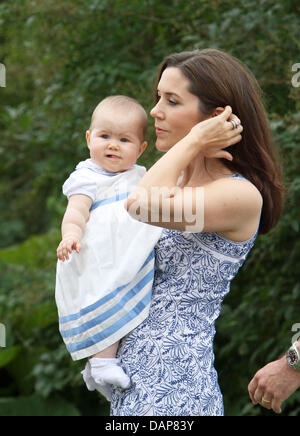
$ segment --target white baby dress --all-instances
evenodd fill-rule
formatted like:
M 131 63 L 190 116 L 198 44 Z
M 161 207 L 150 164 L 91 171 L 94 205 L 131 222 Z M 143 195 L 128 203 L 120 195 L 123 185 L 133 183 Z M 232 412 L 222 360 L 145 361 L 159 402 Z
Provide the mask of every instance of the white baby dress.
M 163 229 L 133 220 L 124 207 L 124 201 L 146 172 L 144 167 L 137 165 L 122 173 L 108 173 L 88 158 L 79 164 L 63 186 L 63 192 L 68 198 L 75 194 L 84 194 L 90 196 L 93 202 L 81 243 L 82 247 L 79 253 L 73 251 L 69 260 L 63 262 L 58 259 L 55 294 L 59 317 L 59 329 L 68 350 L 74 360 L 83 359 L 101 351 L 119 340 L 145 320 L 149 313 L 154 275 L 154 247 L 161 235 Z

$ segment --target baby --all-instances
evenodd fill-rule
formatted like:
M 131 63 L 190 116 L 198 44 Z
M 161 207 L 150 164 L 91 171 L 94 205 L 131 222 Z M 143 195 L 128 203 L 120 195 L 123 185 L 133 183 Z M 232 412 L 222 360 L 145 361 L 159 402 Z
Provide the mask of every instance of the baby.
M 148 316 L 154 272 L 154 246 L 160 237 L 162 229 L 133 220 L 124 208 L 124 201 L 145 173 L 146 169 L 136 164 L 136 160 L 146 148 L 145 134 L 147 125 L 147 115 L 142 106 L 134 99 L 124 96 L 110 96 L 99 103 L 93 113 L 90 127 L 86 134 L 86 139 L 90 154 L 90 159 L 80 162 L 63 186 L 63 192 L 68 198 L 68 205 L 62 223 L 62 240 L 57 249 L 56 301 L 58 307 L 60 331 L 69 352 L 74 360 L 90 358 L 82 374 L 88 390 L 98 390 L 110 401 L 111 384 L 127 389 L 131 383 L 116 357 L 119 340 L 136 327 Z

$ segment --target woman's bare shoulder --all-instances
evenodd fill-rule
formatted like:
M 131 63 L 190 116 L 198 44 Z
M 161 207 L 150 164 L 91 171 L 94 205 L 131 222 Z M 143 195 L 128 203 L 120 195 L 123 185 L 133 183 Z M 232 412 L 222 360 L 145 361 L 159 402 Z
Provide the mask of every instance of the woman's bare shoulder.
M 262 195 L 256 186 L 252 182 L 245 178 L 239 177 L 233 177 L 228 176 L 224 177 L 221 177 L 204 185 L 204 186 L 210 190 L 218 190 L 239 194 L 244 194 L 246 197 L 247 203 L 252 204 L 253 206 L 257 205 L 258 208 L 261 209 L 263 201 Z
M 234 177 L 223 177 L 204 185 L 205 211 L 205 231 L 215 231 L 230 239 L 237 241 L 241 241 L 249 239 L 257 228 L 263 202 L 262 196 L 254 184 L 247 180 Z

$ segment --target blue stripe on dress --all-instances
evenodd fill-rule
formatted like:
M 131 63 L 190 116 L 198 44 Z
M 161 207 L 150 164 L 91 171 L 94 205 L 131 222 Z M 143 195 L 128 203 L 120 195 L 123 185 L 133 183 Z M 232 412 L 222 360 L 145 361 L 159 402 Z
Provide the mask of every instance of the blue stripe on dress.
M 140 313 L 150 303 L 152 295 L 152 285 L 151 290 L 132 310 L 128 312 L 121 318 L 115 323 L 106 329 L 101 332 L 96 334 L 85 340 L 75 343 L 66 345 L 68 350 L 70 353 L 78 351 L 89 347 L 105 339 L 110 336 L 117 331 L 120 330 Z
M 77 313 L 62 317 L 59 318 L 59 323 L 61 324 L 76 320 L 89 313 L 93 311 L 108 301 L 114 298 L 117 294 L 119 292 L 126 287 L 129 283 L 126 284 L 119 287 L 91 305 L 87 306 L 87 307 L 82 309 Z M 152 250 L 148 257 L 140 269 L 139 272 L 154 258 L 154 250 Z
M 96 317 L 84 323 L 78 327 L 73 328 L 66 330 L 61 330 L 60 332 L 63 338 L 69 338 L 84 332 L 100 324 L 122 309 L 124 305 L 134 297 L 153 279 L 154 275 L 154 269 L 150 270 L 140 281 L 123 296 L 121 300 L 117 303 L 110 309 Z
M 120 201 L 127 198 L 129 196 L 130 192 L 119 194 L 118 192 L 115 196 L 108 198 L 107 198 L 94 202 L 91 207 L 90 210 L 91 211 L 95 209 L 100 206 L 104 206 L 104 205 L 119 201 Z

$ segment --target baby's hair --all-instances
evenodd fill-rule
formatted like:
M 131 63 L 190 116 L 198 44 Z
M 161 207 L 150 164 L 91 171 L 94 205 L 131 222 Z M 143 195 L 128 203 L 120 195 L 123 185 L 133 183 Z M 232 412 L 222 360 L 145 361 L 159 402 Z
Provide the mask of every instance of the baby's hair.
M 128 96 L 122 95 L 113 95 L 107 97 L 100 102 L 96 107 L 93 112 L 91 119 L 91 123 L 89 129 L 90 130 L 92 129 L 93 125 L 97 112 L 99 108 L 106 104 L 112 105 L 124 108 L 127 112 L 131 110 L 139 110 L 141 117 L 141 125 L 144 138 L 145 137 L 148 121 L 147 113 L 141 104 L 135 99 Z

